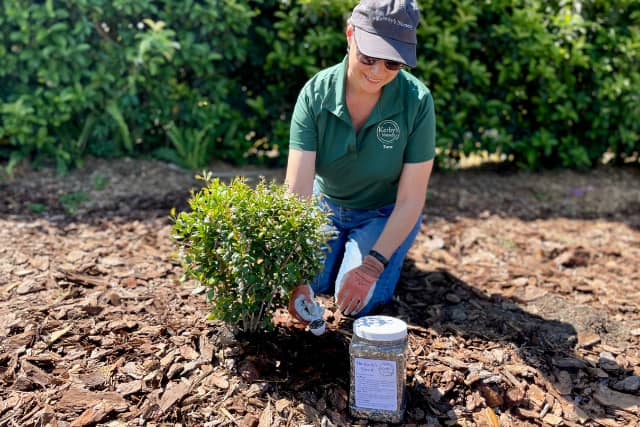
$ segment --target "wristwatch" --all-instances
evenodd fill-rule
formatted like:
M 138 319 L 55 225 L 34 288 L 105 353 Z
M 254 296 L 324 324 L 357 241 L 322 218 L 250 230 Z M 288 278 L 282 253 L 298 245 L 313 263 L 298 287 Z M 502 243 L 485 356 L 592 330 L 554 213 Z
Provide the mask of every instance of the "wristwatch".
M 375 258 L 382 263 L 385 267 L 388 265 L 389 261 L 388 259 L 378 252 L 372 249 L 372 250 L 369 251 L 368 255 L 369 255 Z

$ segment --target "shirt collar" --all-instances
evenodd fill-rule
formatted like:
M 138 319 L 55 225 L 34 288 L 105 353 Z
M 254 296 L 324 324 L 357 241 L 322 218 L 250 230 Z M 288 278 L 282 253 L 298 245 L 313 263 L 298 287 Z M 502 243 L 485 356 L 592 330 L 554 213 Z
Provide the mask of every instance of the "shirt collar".
M 327 95 L 323 103 L 323 108 L 345 121 L 350 121 L 348 110 L 346 104 L 345 85 L 345 81 L 348 59 L 348 55 L 345 55 L 343 61 L 335 67 L 335 71 L 331 75 L 331 82 L 330 80 L 331 89 Z

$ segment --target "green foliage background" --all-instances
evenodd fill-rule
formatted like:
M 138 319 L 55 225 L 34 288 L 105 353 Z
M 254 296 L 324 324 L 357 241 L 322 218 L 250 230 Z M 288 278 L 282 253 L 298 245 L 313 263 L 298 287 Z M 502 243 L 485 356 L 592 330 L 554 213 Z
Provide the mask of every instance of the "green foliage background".
M 9 168 L 25 157 L 37 163 L 55 161 L 61 171 L 78 164 L 87 153 L 98 156 L 151 155 L 192 168 L 202 167 L 212 158 L 238 162 L 282 163 L 285 159 L 290 115 L 297 95 L 304 82 L 317 71 L 340 61 L 345 53 L 344 23 L 356 1 L 350 0 L 174 0 L 129 2 L 124 0 L 2 0 L 0 14 L 0 158 L 9 159 Z M 640 152 L 640 2 L 633 0 L 546 1 L 526 0 L 419 0 L 423 17 L 419 28 L 418 65 L 413 71 L 431 88 L 436 102 L 439 164 L 448 164 L 462 155 L 484 150 L 501 154 L 523 168 L 594 166 L 607 150 L 620 162 Z

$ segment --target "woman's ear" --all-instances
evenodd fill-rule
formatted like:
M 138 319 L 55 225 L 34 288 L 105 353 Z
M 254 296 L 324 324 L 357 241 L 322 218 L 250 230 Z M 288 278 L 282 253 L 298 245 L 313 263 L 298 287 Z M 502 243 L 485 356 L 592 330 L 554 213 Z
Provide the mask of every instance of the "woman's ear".
M 345 33 L 347 37 L 347 38 L 351 38 L 353 34 L 353 28 L 351 24 L 347 24 L 346 31 L 345 29 Z

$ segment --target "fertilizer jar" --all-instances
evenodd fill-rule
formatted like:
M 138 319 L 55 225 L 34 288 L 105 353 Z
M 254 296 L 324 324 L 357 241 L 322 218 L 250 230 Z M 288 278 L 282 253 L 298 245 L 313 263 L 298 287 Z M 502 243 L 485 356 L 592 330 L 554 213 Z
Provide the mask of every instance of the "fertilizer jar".
M 402 320 L 387 316 L 367 316 L 356 320 L 353 326 L 353 336 L 350 346 L 350 363 L 351 367 L 350 388 L 350 410 L 353 417 L 392 423 L 400 423 L 403 417 L 405 406 L 406 359 L 407 335 L 407 325 Z

